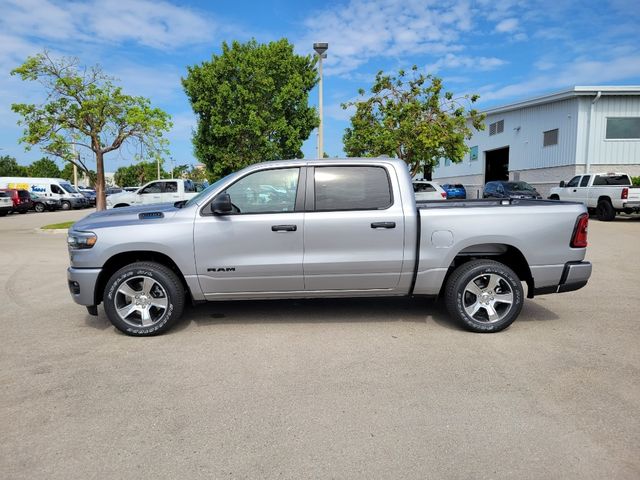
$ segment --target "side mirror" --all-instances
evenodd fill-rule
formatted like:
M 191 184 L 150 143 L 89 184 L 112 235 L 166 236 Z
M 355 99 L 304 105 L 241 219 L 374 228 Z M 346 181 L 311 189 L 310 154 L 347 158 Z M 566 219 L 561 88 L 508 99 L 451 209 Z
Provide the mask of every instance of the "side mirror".
M 233 207 L 231 201 L 229 193 L 221 193 L 214 198 L 210 205 L 211 212 L 216 215 L 226 214 L 227 213 L 232 212 Z
M 560 181 L 559 186 L 559 187 L 564 188 L 565 186 L 565 181 L 563 180 L 564 181 Z

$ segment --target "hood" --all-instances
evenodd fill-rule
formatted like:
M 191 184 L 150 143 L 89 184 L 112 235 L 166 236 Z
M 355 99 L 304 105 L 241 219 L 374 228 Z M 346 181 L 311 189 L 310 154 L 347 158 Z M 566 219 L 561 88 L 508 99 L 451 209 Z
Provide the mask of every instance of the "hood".
M 85 217 L 73 225 L 72 229 L 78 231 L 90 231 L 101 228 L 107 228 L 116 226 L 133 225 L 148 223 L 156 224 L 174 216 L 180 210 L 172 203 L 163 203 L 150 205 L 127 207 L 105 210 L 93 213 Z

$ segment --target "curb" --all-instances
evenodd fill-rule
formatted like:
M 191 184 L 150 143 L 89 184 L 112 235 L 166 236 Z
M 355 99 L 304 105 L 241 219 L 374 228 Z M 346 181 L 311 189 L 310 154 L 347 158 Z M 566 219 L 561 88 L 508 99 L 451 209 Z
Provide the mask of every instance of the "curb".
M 68 233 L 68 229 L 49 229 L 35 228 L 37 229 L 33 229 L 38 233 L 47 234 L 47 235 L 58 234 L 66 234 Z

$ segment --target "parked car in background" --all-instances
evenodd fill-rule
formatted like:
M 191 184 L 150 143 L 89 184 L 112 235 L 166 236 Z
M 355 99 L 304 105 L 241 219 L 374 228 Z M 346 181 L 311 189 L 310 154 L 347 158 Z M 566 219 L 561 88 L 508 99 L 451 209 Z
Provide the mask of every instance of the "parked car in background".
M 26 190 L 31 193 L 35 193 L 41 196 L 46 197 L 60 199 L 63 210 L 68 210 L 72 208 L 84 208 L 87 203 L 83 195 L 79 193 L 71 183 L 65 179 L 38 177 L 0 177 L 0 188 L 9 188 Z
M 0 217 L 5 216 L 13 210 L 13 202 L 10 194 L 4 191 L 0 191 Z
M 195 185 L 193 181 L 186 179 L 168 179 L 155 181 L 146 184 L 134 192 L 124 192 L 108 196 L 106 200 L 107 208 L 117 208 L 126 207 L 134 205 L 140 205 L 170 202 L 176 202 L 189 199 L 193 197 L 197 194 Z
M 447 194 L 443 188 L 436 182 L 424 180 L 415 180 L 412 182 L 415 199 L 416 201 L 437 200 L 443 200 L 447 199 Z
M 447 194 L 447 199 L 466 199 L 466 190 L 463 184 L 443 184 L 442 187 Z
M 4 189 L 0 190 L 8 193 L 12 201 L 12 212 L 16 212 L 22 214 L 27 213 L 28 210 L 32 209 L 33 205 L 29 192 L 27 190 L 11 188 L 9 189 Z
M 624 173 L 593 173 L 575 176 L 568 182 L 561 181 L 559 186 L 551 189 L 549 198 L 553 200 L 564 200 L 581 202 L 591 211 L 595 211 L 599 219 L 603 221 L 610 221 L 614 219 L 617 213 L 640 213 L 640 187 L 633 186 L 630 176 Z
M 483 192 L 483 198 L 514 199 L 541 199 L 542 197 L 534 187 L 523 181 L 492 181 L 486 183 Z
M 41 213 L 45 211 L 54 211 L 60 209 L 62 205 L 60 200 L 55 198 L 45 197 L 44 197 L 34 193 L 30 194 L 33 204 L 33 209 L 37 212 Z
M 105 196 L 107 197 L 114 194 L 118 194 L 123 192 L 123 190 L 122 188 L 114 187 L 107 187 L 105 191 Z
M 87 201 L 87 207 L 95 207 L 96 205 L 96 194 L 95 190 L 87 188 L 78 188 L 78 191 L 84 196 Z

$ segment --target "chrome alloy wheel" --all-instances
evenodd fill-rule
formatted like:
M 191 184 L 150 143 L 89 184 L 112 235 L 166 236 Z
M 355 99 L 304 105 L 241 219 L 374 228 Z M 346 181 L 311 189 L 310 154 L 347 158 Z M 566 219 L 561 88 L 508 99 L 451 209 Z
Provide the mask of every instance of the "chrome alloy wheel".
M 162 285 L 151 277 L 143 276 L 134 276 L 123 282 L 117 290 L 114 300 L 114 304 L 117 314 L 123 321 L 132 326 L 137 327 L 148 327 L 152 326 L 162 318 L 168 307 L 168 300 L 166 292 Z
M 466 285 L 463 295 L 463 306 L 466 313 L 472 318 L 477 321 L 489 323 L 496 323 L 503 319 L 511 310 L 514 300 L 514 294 L 508 282 L 501 276 L 494 273 L 480 275 L 474 278 Z

